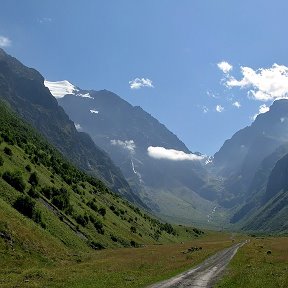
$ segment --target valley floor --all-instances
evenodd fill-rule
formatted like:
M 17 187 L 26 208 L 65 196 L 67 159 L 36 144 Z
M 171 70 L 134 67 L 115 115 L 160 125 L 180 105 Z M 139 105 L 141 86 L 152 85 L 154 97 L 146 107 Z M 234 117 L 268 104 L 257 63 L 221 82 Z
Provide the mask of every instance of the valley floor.
M 127 288 L 146 287 L 154 283 L 165 280 L 194 267 L 215 253 L 247 238 L 243 236 L 220 233 L 207 233 L 203 237 L 182 243 L 158 245 L 149 245 L 138 248 L 107 249 L 86 254 L 74 253 L 63 255 L 57 259 L 44 259 L 31 254 L 27 256 L 10 248 L 7 241 L 5 249 L 1 249 L 0 266 L 0 287 L 7 287 L 76 287 L 95 287 L 99 288 L 112 287 Z M 225 271 L 224 277 L 216 286 L 217 288 L 266 287 L 288 287 L 288 237 L 269 237 L 265 238 L 255 237 L 250 237 L 250 241 L 239 250 Z
M 88 254 L 74 254 L 68 255 L 56 260 L 35 259 L 31 259 L 32 255 L 27 260 L 26 256 L 10 249 L 7 242 L 6 252 L 2 250 L 0 260 L 0 287 L 38 287 L 95 287 L 99 288 L 110 287 L 145 287 L 151 284 L 174 276 L 193 267 L 218 251 L 230 246 L 232 242 L 231 234 L 213 233 L 204 233 L 207 235 L 184 243 L 159 245 L 149 245 L 139 248 L 132 248 L 110 249 L 99 251 L 94 251 Z M 191 247 L 203 248 L 192 252 Z

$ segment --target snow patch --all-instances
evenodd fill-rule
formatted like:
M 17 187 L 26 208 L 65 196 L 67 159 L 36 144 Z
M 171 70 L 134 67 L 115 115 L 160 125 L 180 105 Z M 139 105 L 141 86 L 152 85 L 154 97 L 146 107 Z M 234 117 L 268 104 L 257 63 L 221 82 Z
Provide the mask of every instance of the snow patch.
M 88 93 L 84 94 L 79 93 L 75 95 L 83 98 L 88 98 L 93 99 L 95 98 L 91 97 L 92 96 Z
M 59 81 L 54 82 L 45 80 L 44 83 L 44 84 L 50 91 L 52 95 L 56 98 L 61 98 L 68 94 L 74 94 L 78 92 L 79 90 L 79 89 L 68 81 L 67 80 Z
M 74 123 L 75 127 L 77 131 L 82 131 L 82 128 L 80 124 Z

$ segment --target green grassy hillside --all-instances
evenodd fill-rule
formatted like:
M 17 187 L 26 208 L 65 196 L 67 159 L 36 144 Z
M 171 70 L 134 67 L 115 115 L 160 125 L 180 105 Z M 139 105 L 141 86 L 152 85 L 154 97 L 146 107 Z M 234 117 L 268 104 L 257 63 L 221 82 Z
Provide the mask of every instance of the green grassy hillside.
M 109 191 L 107 187 L 100 181 L 78 170 L 62 157 L 60 153 L 49 144 L 30 127 L 21 120 L 4 104 L 0 102 L 0 176 L 0 244 L 5 256 L 30 258 L 28 253 L 36 253 L 40 258 L 48 256 L 49 259 L 70 255 L 71 251 L 86 252 L 91 248 L 100 249 L 111 247 L 132 247 L 150 243 L 176 242 L 186 238 L 195 237 L 202 233 L 195 229 L 182 229 L 183 232 L 178 231 L 169 224 L 161 222 Z M 12 253 L 18 249 L 23 252 L 16 256 Z

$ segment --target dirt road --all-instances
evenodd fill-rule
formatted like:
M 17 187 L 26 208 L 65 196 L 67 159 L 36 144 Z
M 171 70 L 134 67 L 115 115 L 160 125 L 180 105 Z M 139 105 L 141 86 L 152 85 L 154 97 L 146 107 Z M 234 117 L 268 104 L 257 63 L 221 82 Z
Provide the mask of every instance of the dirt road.
M 187 271 L 177 276 L 162 282 L 152 285 L 147 288 L 180 288 L 184 287 L 197 288 L 209 288 L 213 286 L 219 278 L 221 274 L 224 270 L 227 265 L 237 252 L 239 248 L 243 246 L 247 242 L 243 242 L 234 245 L 229 248 L 223 250 L 210 257 L 203 262 L 195 268 Z

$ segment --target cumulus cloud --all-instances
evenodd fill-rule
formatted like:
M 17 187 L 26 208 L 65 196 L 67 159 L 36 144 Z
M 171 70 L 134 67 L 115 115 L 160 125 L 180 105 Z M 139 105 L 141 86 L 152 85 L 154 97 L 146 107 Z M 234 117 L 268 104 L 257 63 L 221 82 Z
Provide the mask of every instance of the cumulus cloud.
M 258 113 L 256 113 L 252 118 L 254 121 L 260 113 L 261 114 L 268 112 L 270 109 L 270 107 L 265 104 L 261 105 L 260 105 Z
M 123 148 L 124 149 L 128 150 L 130 153 L 134 153 L 135 151 L 136 146 L 133 140 L 124 140 L 126 141 L 118 140 L 112 140 L 110 141 L 111 145 L 119 146 Z
M 144 87 L 153 88 L 154 88 L 152 81 L 153 80 L 151 80 L 147 78 L 146 79 L 144 78 L 136 78 L 133 80 L 129 81 L 130 88 L 133 89 L 139 89 Z
M 218 67 L 223 73 L 228 74 L 233 68 L 233 66 L 227 62 L 225 61 L 221 61 L 223 62 L 219 62 L 217 65 Z
M 188 154 L 182 151 L 171 149 L 167 149 L 163 147 L 157 147 L 149 146 L 147 150 L 149 156 L 156 159 L 163 159 L 175 161 L 182 161 L 187 160 L 192 161 L 199 160 L 197 161 L 204 159 L 204 156 L 200 156 L 195 154 Z
M 220 105 L 217 105 L 215 108 L 215 110 L 219 113 L 223 112 L 224 111 L 224 107 Z
M 11 40 L 8 38 L 0 35 L 0 47 L 7 47 L 11 46 Z
M 226 86 L 230 88 L 237 87 L 244 89 L 249 89 L 247 95 L 252 98 L 256 100 L 265 101 L 269 101 L 273 100 L 278 99 L 288 98 L 288 67 L 283 65 L 273 64 L 271 68 L 262 68 L 255 70 L 249 67 L 241 67 L 242 79 L 238 80 L 233 77 L 229 77 L 225 83 Z
M 238 108 L 242 107 L 241 106 L 241 103 L 238 101 L 236 101 L 232 103 L 232 105 Z

